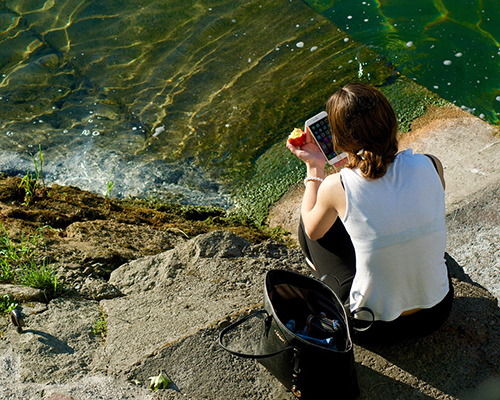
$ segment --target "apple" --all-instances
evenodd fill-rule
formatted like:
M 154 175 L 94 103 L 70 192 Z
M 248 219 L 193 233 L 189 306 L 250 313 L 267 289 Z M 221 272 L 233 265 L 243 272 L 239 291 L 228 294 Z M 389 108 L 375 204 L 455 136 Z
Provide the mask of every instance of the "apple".
M 300 147 L 305 144 L 306 138 L 306 134 L 302 129 L 296 128 L 290 133 L 290 134 L 288 138 L 288 143 L 295 147 Z

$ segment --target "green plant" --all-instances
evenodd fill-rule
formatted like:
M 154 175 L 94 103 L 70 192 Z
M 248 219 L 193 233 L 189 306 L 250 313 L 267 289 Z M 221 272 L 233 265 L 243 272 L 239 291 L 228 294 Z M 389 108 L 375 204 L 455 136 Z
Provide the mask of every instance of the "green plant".
M 95 336 L 100 336 L 104 339 L 106 338 L 107 334 L 107 317 L 103 310 L 101 308 L 100 313 L 98 320 L 94 323 L 94 325 L 92 331 Z
M 48 227 L 45 226 L 38 229 L 34 234 L 28 235 L 23 232 L 21 234 L 21 238 L 17 241 L 10 238 L 4 226 L 3 228 L 3 235 L 0 236 L 0 282 L 4 282 L 28 286 L 44 290 L 47 300 L 54 297 L 59 293 L 61 289 L 57 279 L 56 270 L 48 264 L 46 260 L 41 257 L 40 250 L 46 246 L 43 230 Z
M 27 235 L 22 231 L 20 241 L 16 242 L 9 238 L 8 234 L 4 226 L 2 226 L 3 234 L 0 238 L 0 262 L 3 262 L 2 268 L 11 271 L 10 265 L 16 266 L 30 261 L 35 255 L 39 246 L 45 246 L 45 239 L 43 234 L 43 230 L 48 227 L 46 226 L 37 229 L 36 233 L 31 235 Z
M 107 189 L 105 193 L 105 199 L 109 199 L 110 196 L 114 186 L 114 181 L 110 179 L 107 183 Z
M 0 282 L 8 282 L 12 280 L 13 279 L 13 275 L 9 264 L 6 260 L 2 259 L 0 259 Z
M 39 159 L 38 163 L 34 156 L 32 157 L 34 164 L 34 175 L 30 170 L 30 168 L 27 169 L 27 173 L 22 179 L 19 185 L 20 188 L 24 188 L 25 192 L 25 203 L 27 207 L 40 187 L 45 187 L 45 183 L 43 169 L 43 154 L 42 149 L 40 144 L 39 146 Z M 40 186 L 40 179 L 42 183 Z
M 170 385 L 171 381 L 171 380 L 162 373 L 160 372 L 161 373 L 157 376 L 147 378 L 151 380 L 150 387 L 153 391 L 155 391 L 159 389 L 165 389 Z
M 289 247 L 294 247 L 295 243 L 293 239 L 291 237 L 291 233 L 280 226 L 275 227 L 271 228 L 267 226 L 263 226 L 262 229 L 270 238 L 278 242 L 284 243 L 285 244 Z
M 19 187 L 23 187 L 25 191 L 25 195 L 24 202 L 25 200 L 25 205 L 28 206 L 31 201 L 32 198 L 34 197 L 37 186 L 37 181 L 34 179 L 32 174 L 28 168 L 26 175 L 22 178 L 20 185 L 19 186 Z
M 12 301 L 11 300 L 9 294 L 4 294 L 6 295 L 3 295 L 0 301 L 0 312 L 9 313 L 16 308 L 17 308 L 18 304 Z
M 48 265 L 44 259 L 41 263 L 38 263 L 34 260 L 29 260 L 29 262 L 21 264 L 18 274 L 17 279 L 20 284 L 27 286 L 44 290 L 47 296 L 51 297 L 58 292 L 57 278 L 55 269 Z
M 37 179 L 38 180 L 42 179 L 42 187 L 45 187 L 45 183 L 43 169 L 43 154 L 42 149 L 40 144 L 39 147 L 39 163 L 37 166 L 37 162 L 34 156 L 32 156 L 33 162 L 34 160 L 35 175 Z

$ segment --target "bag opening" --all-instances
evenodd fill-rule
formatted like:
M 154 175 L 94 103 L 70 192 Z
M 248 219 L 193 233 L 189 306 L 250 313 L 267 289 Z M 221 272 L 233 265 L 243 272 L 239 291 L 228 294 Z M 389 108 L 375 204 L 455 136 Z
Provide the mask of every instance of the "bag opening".
M 269 297 L 279 322 L 294 335 L 322 347 L 333 348 L 340 351 L 344 351 L 349 345 L 349 335 L 346 321 L 343 312 L 338 309 L 335 299 L 327 294 L 319 293 L 318 291 L 301 288 L 287 283 L 280 283 L 273 286 L 269 292 Z

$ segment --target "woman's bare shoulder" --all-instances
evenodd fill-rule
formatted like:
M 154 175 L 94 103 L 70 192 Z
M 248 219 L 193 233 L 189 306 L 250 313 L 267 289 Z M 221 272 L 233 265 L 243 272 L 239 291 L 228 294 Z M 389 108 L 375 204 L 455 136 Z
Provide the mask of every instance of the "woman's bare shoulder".
M 333 173 L 335 174 L 328 175 L 324 180 L 323 184 L 331 189 L 338 190 L 338 189 L 342 189 L 343 190 L 342 184 L 341 175 L 340 173 Z

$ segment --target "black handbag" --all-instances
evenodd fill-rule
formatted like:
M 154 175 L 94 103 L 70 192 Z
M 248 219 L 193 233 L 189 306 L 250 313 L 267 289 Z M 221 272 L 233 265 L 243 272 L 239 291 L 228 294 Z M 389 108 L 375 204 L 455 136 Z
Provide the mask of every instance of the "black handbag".
M 258 310 L 226 327 L 219 333 L 219 344 L 230 353 L 242 357 L 255 359 L 271 372 L 280 382 L 298 398 L 305 399 L 337 399 L 346 400 L 355 399 L 359 394 L 359 388 L 354 360 L 353 347 L 350 330 L 350 323 L 345 310 L 337 296 L 331 288 L 320 281 L 295 272 L 280 270 L 271 270 L 266 275 L 264 289 L 264 309 Z M 259 314 L 263 315 L 256 354 L 249 354 L 230 349 L 225 341 L 226 335 L 251 318 Z

